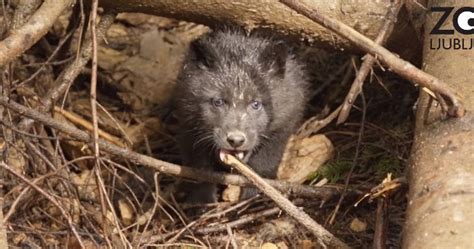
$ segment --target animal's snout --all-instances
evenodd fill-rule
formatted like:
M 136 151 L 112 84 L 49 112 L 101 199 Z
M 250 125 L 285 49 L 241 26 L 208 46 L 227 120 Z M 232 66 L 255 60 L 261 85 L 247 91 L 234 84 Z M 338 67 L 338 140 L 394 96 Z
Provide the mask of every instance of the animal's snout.
M 232 147 L 237 148 L 241 146 L 245 143 L 246 139 L 246 138 L 245 134 L 239 131 L 232 131 L 227 134 L 227 141 Z

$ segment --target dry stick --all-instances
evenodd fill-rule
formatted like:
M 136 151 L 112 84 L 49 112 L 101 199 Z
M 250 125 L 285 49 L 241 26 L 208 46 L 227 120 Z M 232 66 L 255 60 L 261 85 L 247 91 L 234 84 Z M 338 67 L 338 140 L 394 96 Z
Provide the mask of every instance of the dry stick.
M 54 111 L 60 114 L 65 118 L 71 122 L 84 128 L 91 131 L 93 130 L 93 124 L 79 116 L 79 115 L 72 112 L 67 111 L 57 106 L 54 106 Z M 126 147 L 126 145 L 117 137 L 106 132 L 106 131 L 99 129 L 98 131 L 98 135 L 102 138 L 118 146 L 122 147 Z
M 42 1 L 40 0 L 20 0 L 16 9 L 12 19 L 12 23 L 10 28 L 10 32 L 17 29 L 18 28 L 23 25 L 31 14 L 33 14 L 36 9 L 40 6 Z
M 121 157 L 137 164 L 147 166 L 163 173 L 203 181 L 228 185 L 251 186 L 251 184 L 246 178 L 239 175 L 226 174 L 214 172 L 201 171 L 193 168 L 181 166 L 160 160 L 131 151 L 127 148 L 122 148 L 99 138 L 98 142 L 101 149 L 113 155 Z M 24 116 L 37 121 L 66 134 L 76 139 L 89 144 L 91 141 L 89 134 L 73 126 L 63 122 L 60 122 L 36 110 L 24 106 L 12 101 L 5 97 L 0 97 L 0 105 L 4 106 Z M 327 200 L 339 193 L 338 189 L 331 187 L 316 187 L 298 184 L 275 180 L 267 180 L 269 184 L 283 192 L 304 197 L 319 198 Z
M 459 96 L 446 83 L 435 77 L 417 68 L 410 63 L 400 58 L 385 48 L 377 44 L 373 41 L 346 25 L 332 18 L 324 16 L 316 9 L 308 7 L 299 1 L 297 0 L 279 0 L 285 5 L 315 22 L 333 31 L 340 36 L 349 40 L 363 50 L 369 53 L 390 67 L 393 71 L 406 79 L 411 81 L 449 98 L 451 105 L 447 114 L 456 117 L 462 117 L 465 111 Z
M 94 174 L 96 178 L 96 182 L 99 193 L 100 204 L 102 213 L 102 218 L 107 221 L 107 208 L 103 183 L 100 173 L 100 154 L 98 142 L 99 137 L 96 99 L 97 93 L 97 44 L 96 25 L 98 4 L 98 0 L 92 0 L 91 16 L 89 24 L 91 29 L 92 53 L 92 71 L 91 76 L 90 97 L 93 132 L 92 141 L 93 145 L 94 159 L 95 164 L 94 169 Z M 109 231 L 107 222 L 102 223 L 102 229 L 104 233 L 104 238 L 108 246 L 108 247 L 112 248 L 112 244 L 109 238 Z M 118 231 L 121 231 L 120 227 L 118 227 Z
M 29 77 L 21 82 L 15 85 L 10 91 L 12 91 L 18 88 L 23 86 L 28 83 L 32 81 L 44 70 L 47 65 L 49 65 L 59 52 L 65 43 L 72 37 L 73 33 L 74 32 L 69 32 L 66 36 L 62 38 L 62 39 L 56 47 L 55 49 L 45 62 L 43 62 L 37 70 Z
M 298 131 L 297 133 L 297 137 L 299 138 L 303 138 L 315 133 L 316 133 L 320 130 L 325 127 L 330 123 L 336 118 L 340 111 L 342 106 L 339 106 L 330 114 L 323 119 L 321 120 L 317 120 L 317 118 L 313 117 L 307 120 L 301 127 Z
M 11 248 L 8 246 L 7 231 L 6 227 L 7 228 L 3 213 L 4 201 L 4 195 L 3 191 L 1 191 L 0 200 L 0 207 L 2 207 L 0 210 L 0 248 Z M 0 180 L 0 188 L 3 189 L 3 180 L 4 179 Z
M 373 248 L 376 249 L 385 249 L 386 247 L 387 231 L 388 221 L 386 215 L 387 217 L 387 212 L 388 206 L 387 204 L 388 198 L 387 198 L 383 196 L 379 198 L 378 198 L 377 202 L 376 219 L 375 229 L 374 233 Z
M 97 107 L 96 103 L 97 93 L 97 44 L 96 25 L 98 4 L 98 0 L 92 0 L 92 6 L 90 24 L 91 29 L 92 49 L 92 65 L 91 82 L 90 93 L 91 109 L 92 115 L 93 131 L 94 155 L 96 159 L 96 167 L 99 167 L 99 154 L 100 156 L 99 146 L 97 142 L 99 138 L 98 129 Z
M 83 44 L 78 58 L 71 63 L 61 74 L 55 81 L 55 87 L 48 92 L 44 98 L 42 98 L 43 106 L 43 110 L 48 110 L 51 106 L 53 101 L 57 100 L 70 86 L 76 78 L 85 67 L 92 55 L 92 38 L 89 36 Z M 110 26 L 113 22 L 115 18 L 115 14 L 104 14 L 101 18 L 100 22 L 97 26 L 97 40 L 101 40 L 105 35 L 105 33 Z
M 225 154 L 223 162 L 238 170 L 241 174 L 247 177 L 253 184 L 274 201 L 277 205 L 314 234 L 320 243 L 322 245 L 331 248 L 349 248 L 346 244 L 339 240 L 322 226 L 315 221 L 307 214 L 301 210 L 285 197 L 277 190 L 266 182 L 252 170 L 247 166 L 231 155 L 229 154 Z
M 226 231 L 228 227 L 232 227 L 230 228 L 241 226 L 248 223 L 252 222 L 259 218 L 271 216 L 279 213 L 282 210 L 278 207 L 274 207 L 266 210 L 261 211 L 257 213 L 253 213 L 242 217 L 237 220 L 229 222 L 224 224 L 220 224 L 215 226 L 198 229 L 194 233 L 201 234 L 208 234 L 210 233 Z
M 258 194 L 257 196 L 250 198 L 228 208 L 222 211 L 215 213 L 211 213 L 212 211 L 206 213 L 200 216 L 199 219 L 193 221 L 180 230 L 176 231 L 164 235 L 156 236 L 147 241 L 151 244 L 151 240 L 155 241 L 159 239 L 161 240 L 167 236 L 172 236 L 170 235 L 177 234 L 171 239 L 167 241 L 166 240 L 166 244 L 172 243 L 178 239 L 180 235 L 186 231 L 189 231 L 192 226 L 199 223 L 203 223 L 208 220 L 214 218 L 218 218 L 222 216 L 231 211 L 248 204 L 258 198 Z M 217 232 L 224 231 L 227 225 L 229 227 L 234 227 L 252 221 L 261 216 L 255 216 L 251 219 L 247 216 L 245 216 L 236 221 L 229 222 L 224 224 L 224 226 L 215 226 L 202 229 L 210 229 L 206 234 L 210 232 Z M 248 221 L 238 222 L 243 219 L 247 219 Z
M 78 57 L 68 65 L 66 69 L 61 72 L 61 73 L 55 81 L 54 86 L 41 100 L 42 106 L 39 108 L 40 112 L 47 112 L 52 106 L 55 100 L 56 100 L 66 91 L 86 65 L 91 58 L 92 48 L 92 42 L 89 37 L 84 43 L 80 53 Z M 98 25 L 97 34 L 97 38 L 100 39 L 104 36 L 107 29 L 113 22 L 115 18 L 115 14 L 104 14 L 101 19 Z M 33 124 L 32 120 L 24 119 L 20 122 L 19 126 L 21 129 L 26 130 Z
M 234 235 L 230 226 L 228 225 L 226 225 L 226 229 L 229 237 L 230 237 L 230 241 L 233 248 L 233 249 L 237 249 L 239 248 Z
M 81 238 L 75 227 L 71 217 L 55 198 L 54 198 L 49 194 L 38 186 L 26 178 L 21 174 L 17 172 L 17 171 L 6 164 L 2 161 L 1 163 L 0 161 L 0 166 L 5 169 L 9 172 L 17 177 L 22 181 L 37 191 L 50 201 L 52 204 L 56 206 L 67 221 L 72 233 L 73 233 L 81 247 L 81 248 L 85 248 L 85 247 Z
M 6 228 L 5 223 L 2 221 L 4 220 L 3 215 L 3 211 L 4 210 L 0 209 L 0 248 L 11 248 L 8 246 L 8 242 Z M 0 198 L 0 206 L 3 207 L 4 207 L 4 199 L 2 195 Z M 2 184 L 0 184 L 0 188 L 1 186 L 3 188 Z
M 364 82 L 368 74 L 371 70 L 373 65 L 377 58 L 369 54 L 367 54 L 365 59 L 358 72 L 352 84 L 351 88 L 344 101 L 340 112 L 337 120 L 337 124 L 340 124 L 346 121 L 349 115 L 352 106 L 355 100 L 361 91 Z M 400 0 L 398 0 L 393 2 L 389 8 L 385 21 L 379 33 L 374 42 L 377 44 L 384 44 L 391 33 L 393 29 L 400 9 L 402 5 Z
M 9 218 L 14 214 L 14 212 L 18 211 L 17 207 L 21 200 L 26 198 L 23 197 L 28 193 L 31 188 L 31 186 L 26 186 L 15 199 L 11 205 L 10 204 L 10 208 L 5 216 L 4 215 L 3 222 L 4 224 L 8 222 L 9 222 Z M 41 176 L 32 181 L 33 184 L 37 185 L 39 182 L 49 178 L 57 174 L 57 171 L 52 172 Z
M 365 127 L 366 113 L 367 108 L 366 107 L 366 100 L 364 94 L 363 92 L 361 95 L 362 109 L 362 113 L 361 122 L 359 130 L 357 142 L 353 160 L 351 164 L 351 167 L 345 179 L 344 190 L 341 194 L 339 198 L 338 202 L 330 218 L 329 224 L 333 224 L 337 214 L 341 206 L 343 200 L 346 194 L 346 190 L 348 189 L 351 177 L 357 165 L 357 159 L 359 158 L 361 143 L 362 145 L 362 139 Z
M 40 39 L 45 35 L 52 26 L 56 20 L 68 7 L 72 6 L 73 0 L 64 0 L 60 1 L 52 0 L 45 0 L 38 10 L 34 13 L 24 25 L 15 30 L 12 34 L 2 41 L 0 43 L 0 68 L 13 60 L 36 43 Z

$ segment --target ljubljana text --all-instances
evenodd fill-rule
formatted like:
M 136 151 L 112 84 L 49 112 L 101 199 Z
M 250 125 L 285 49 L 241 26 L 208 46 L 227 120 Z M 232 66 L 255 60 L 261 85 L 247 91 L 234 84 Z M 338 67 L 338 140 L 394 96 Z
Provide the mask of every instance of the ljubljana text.
M 433 50 L 443 50 L 441 49 L 450 50 L 468 50 L 473 49 L 474 45 L 474 38 L 430 38 L 430 49 Z

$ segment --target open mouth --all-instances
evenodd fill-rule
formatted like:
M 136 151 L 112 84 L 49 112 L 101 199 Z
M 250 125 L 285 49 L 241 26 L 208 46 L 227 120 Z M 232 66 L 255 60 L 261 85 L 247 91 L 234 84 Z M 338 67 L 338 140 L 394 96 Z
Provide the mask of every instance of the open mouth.
M 243 160 L 246 154 L 246 151 L 233 150 L 229 150 L 221 149 L 219 152 L 219 157 L 221 161 L 224 161 L 224 158 L 225 154 L 229 154 L 232 155 L 240 160 Z

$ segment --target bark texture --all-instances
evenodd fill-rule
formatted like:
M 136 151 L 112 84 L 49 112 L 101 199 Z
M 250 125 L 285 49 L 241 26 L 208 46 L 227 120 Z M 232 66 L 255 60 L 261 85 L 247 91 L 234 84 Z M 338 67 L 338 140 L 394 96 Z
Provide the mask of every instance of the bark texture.
M 104 8 L 121 12 L 140 12 L 184 20 L 208 25 L 212 27 L 224 24 L 231 24 L 245 27 L 250 30 L 255 28 L 270 29 L 283 35 L 307 41 L 319 46 L 334 47 L 338 49 L 355 49 L 350 43 L 303 16 L 296 13 L 277 0 L 237 0 L 233 1 L 221 0 L 186 1 L 164 0 L 101 0 L 100 3 Z M 314 6 L 322 13 L 337 19 L 370 38 L 374 40 L 383 24 L 391 0 L 371 1 L 347 1 L 341 0 L 327 1 L 305 0 L 308 6 Z M 410 24 L 407 12 L 402 10 L 394 31 L 387 44 L 403 57 L 419 48 L 420 41 L 414 26 Z
M 452 83 L 455 90 L 464 95 L 464 102 L 467 113 L 463 118 L 440 121 L 440 108 L 430 104 L 428 96 L 423 92 L 420 98 L 417 113 L 416 134 L 413 149 L 409 183 L 410 187 L 409 202 L 405 227 L 403 248 L 472 248 L 474 244 L 474 117 L 474 83 L 471 78 L 474 66 L 474 49 L 444 49 L 436 50 L 430 48 L 430 38 L 435 42 L 439 39 L 464 39 L 470 41 L 473 35 L 463 35 L 457 32 L 453 35 L 429 35 L 430 31 L 440 18 L 442 13 L 437 12 L 428 15 L 425 30 L 424 55 L 424 70 L 442 79 Z M 455 7 L 472 6 L 472 1 L 437 0 L 431 1 L 430 6 L 451 6 Z M 445 24 L 441 29 L 453 29 L 452 14 Z

